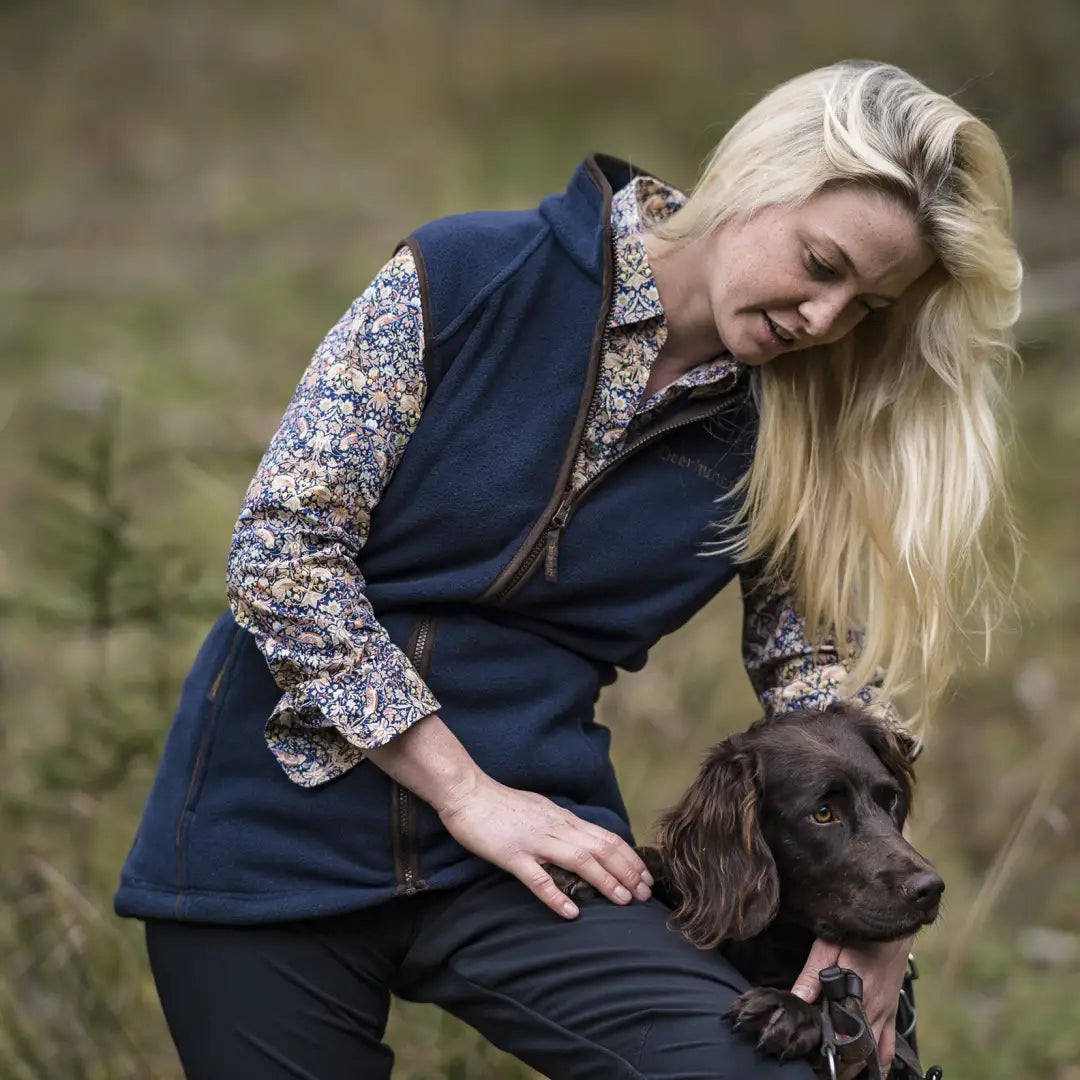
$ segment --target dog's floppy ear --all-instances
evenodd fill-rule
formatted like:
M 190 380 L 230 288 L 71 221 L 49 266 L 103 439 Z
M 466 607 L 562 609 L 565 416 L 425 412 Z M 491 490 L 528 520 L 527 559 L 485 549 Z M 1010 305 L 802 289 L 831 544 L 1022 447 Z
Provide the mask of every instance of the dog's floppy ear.
M 727 940 L 740 940 L 758 935 L 775 917 L 779 899 L 779 883 L 775 865 L 758 824 L 760 772 L 757 758 L 744 735 L 735 735 L 712 749 L 695 780 L 678 805 L 664 814 L 659 824 L 658 843 L 667 876 L 682 901 L 673 916 L 682 931 L 698 948 L 711 948 Z
M 883 719 L 865 712 L 860 715 L 859 732 L 884 765 L 900 784 L 903 791 L 905 808 L 910 808 L 914 784 L 914 762 L 920 750 L 920 744 L 911 735 Z

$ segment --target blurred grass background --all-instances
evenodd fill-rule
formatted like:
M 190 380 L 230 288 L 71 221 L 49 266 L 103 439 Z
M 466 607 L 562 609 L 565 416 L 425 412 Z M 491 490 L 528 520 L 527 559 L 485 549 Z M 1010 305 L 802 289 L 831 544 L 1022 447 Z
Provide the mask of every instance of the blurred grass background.
M 991 121 L 1002 137 L 1016 172 L 1020 240 L 1029 270 L 1014 472 L 1020 519 L 1028 538 L 1022 619 L 1003 636 L 988 667 L 971 666 L 940 718 L 921 770 L 916 840 L 947 875 L 946 913 L 920 944 L 923 1047 L 954 1078 L 1080 1080 L 1080 671 L 1080 320 L 1074 303 L 1080 281 L 1080 6 L 1072 0 L 913 0 L 901 5 L 782 1 L 498 0 L 290 3 L 8 0 L 0 6 L 0 539 L 0 750 L 7 767 L 0 797 L 0 957 L 0 1080 L 169 1080 L 180 1076 L 143 957 L 139 925 L 114 919 L 110 901 L 182 678 L 208 622 L 222 605 L 224 553 L 243 491 L 316 342 L 414 224 L 454 210 L 529 205 L 563 184 L 578 161 L 594 148 L 625 156 L 684 186 L 729 122 L 783 77 L 849 55 L 897 62 Z M 620 680 L 601 703 L 639 835 L 688 781 L 705 746 L 753 719 L 755 706 L 738 663 L 737 598 L 725 595 L 658 650 L 646 671 Z M 436 1010 L 395 1007 L 389 1035 L 402 1078 L 532 1075 Z

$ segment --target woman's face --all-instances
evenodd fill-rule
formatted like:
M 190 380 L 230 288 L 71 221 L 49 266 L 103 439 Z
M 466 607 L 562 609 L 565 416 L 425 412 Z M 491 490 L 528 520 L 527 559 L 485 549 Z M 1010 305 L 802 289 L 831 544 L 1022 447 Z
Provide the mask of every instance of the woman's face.
M 934 256 L 919 233 L 912 213 L 897 201 L 873 189 L 848 186 L 825 190 L 800 206 L 778 205 L 765 208 L 748 219 L 728 222 L 720 228 L 710 242 L 707 264 L 709 297 L 716 328 L 724 345 L 738 361 L 751 365 L 765 364 L 782 354 L 838 341 L 872 311 L 887 307 L 934 264 Z

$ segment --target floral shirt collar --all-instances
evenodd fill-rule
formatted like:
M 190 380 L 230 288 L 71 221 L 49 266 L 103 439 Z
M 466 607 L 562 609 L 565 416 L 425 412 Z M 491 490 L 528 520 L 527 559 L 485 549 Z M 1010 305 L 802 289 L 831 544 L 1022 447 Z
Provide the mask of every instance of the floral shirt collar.
M 686 195 L 650 176 L 638 176 L 613 195 L 611 219 L 615 248 L 615 279 L 609 323 L 613 326 L 622 326 L 655 318 L 663 319 L 664 311 L 641 235 L 646 226 L 669 216 L 685 204 Z
M 644 227 L 665 219 L 686 204 L 686 195 L 655 177 L 640 174 L 612 197 L 611 220 L 614 239 L 614 284 L 612 302 L 608 323 L 610 328 L 627 327 L 653 320 L 660 320 L 654 331 L 657 347 L 662 346 L 667 332 L 664 310 L 642 238 Z M 743 367 L 729 354 L 724 354 L 686 373 L 675 385 L 685 388 L 703 387 L 738 374 Z

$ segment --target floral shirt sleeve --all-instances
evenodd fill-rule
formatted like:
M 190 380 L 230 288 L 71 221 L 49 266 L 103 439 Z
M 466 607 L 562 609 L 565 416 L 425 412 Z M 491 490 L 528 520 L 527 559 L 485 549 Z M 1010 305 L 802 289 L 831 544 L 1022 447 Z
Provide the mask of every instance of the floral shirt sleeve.
M 422 322 L 419 280 L 411 253 L 402 248 L 334 326 L 316 352 L 250 486 L 233 536 L 227 574 L 230 605 L 239 624 L 254 635 L 283 694 L 266 727 L 267 743 L 293 782 L 310 787 L 343 773 L 362 759 L 365 750 L 383 745 L 418 720 L 438 710 L 440 705 L 373 615 L 355 559 L 367 538 L 371 515 L 419 419 L 426 391 L 422 360 Z
M 744 604 L 743 657 L 746 671 L 767 715 L 799 709 L 822 710 L 841 699 L 840 689 L 848 675 L 835 639 L 830 638 L 820 642 L 809 642 L 805 621 L 789 594 L 772 592 L 757 587 L 750 572 L 742 576 Z M 902 720 L 892 704 L 881 699 L 876 692 L 882 683 L 879 679 L 861 688 L 851 697 L 880 709 L 887 720 L 896 727 L 903 728 Z M 852 648 L 858 648 L 858 640 L 852 640 Z

